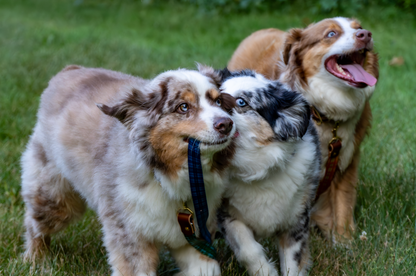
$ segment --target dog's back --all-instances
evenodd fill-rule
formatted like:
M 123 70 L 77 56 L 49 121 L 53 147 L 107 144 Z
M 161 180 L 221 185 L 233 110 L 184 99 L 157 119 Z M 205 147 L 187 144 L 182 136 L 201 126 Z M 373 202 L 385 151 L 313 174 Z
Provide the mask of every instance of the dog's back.
M 82 179 L 77 187 L 79 192 L 89 194 L 93 193 L 92 180 L 94 176 L 94 165 L 99 164 L 109 145 L 117 134 L 108 130 L 117 128 L 116 121 L 99 110 L 94 103 L 110 103 L 118 100 L 123 86 L 127 86 L 132 83 L 146 83 L 144 80 L 108 70 L 84 68 L 73 66 L 69 66 L 52 78 L 47 89 L 42 94 L 40 106 L 38 113 L 38 121 L 28 146 L 28 150 L 24 155 L 22 161 L 25 168 L 33 167 L 33 157 L 46 164 L 50 171 L 55 171 L 64 178 L 71 179 Z M 30 174 L 30 170 L 24 170 L 23 178 Z M 22 184 L 29 183 L 23 180 Z M 31 186 L 31 190 L 36 188 Z M 120 131 L 124 129 L 119 127 Z
M 270 28 L 257 31 L 253 33 L 242 41 L 234 53 L 227 66 L 230 71 L 237 71 L 247 69 L 253 70 L 263 75 L 269 79 L 278 79 L 281 72 L 277 62 L 281 61 L 281 52 L 283 48 L 287 33 L 277 29 Z

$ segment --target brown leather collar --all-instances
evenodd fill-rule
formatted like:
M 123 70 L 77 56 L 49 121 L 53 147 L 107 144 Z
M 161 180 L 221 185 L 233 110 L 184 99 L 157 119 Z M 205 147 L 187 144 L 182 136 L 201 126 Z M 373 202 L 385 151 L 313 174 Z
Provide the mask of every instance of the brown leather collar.
M 310 107 L 311 111 L 312 119 L 315 120 L 318 126 L 322 124 L 327 122 L 333 124 L 337 123 L 336 122 L 335 120 L 330 119 L 320 112 L 319 112 L 317 108 L 311 105 Z
M 314 119 L 319 127 L 323 123 L 329 123 L 334 125 L 332 132 L 334 137 L 329 141 L 328 146 L 328 160 L 327 160 L 324 178 L 321 180 L 316 192 L 315 201 L 316 202 L 322 193 L 326 192 L 330 186 L 334 178 L 335 174 L 338 169 L 339 154 L 342 147 L 342 139 L 337 136 L 337 132 L 340 122 L 330 119 L 318 111 L 317 107 L 310 106 L 312 118 Z

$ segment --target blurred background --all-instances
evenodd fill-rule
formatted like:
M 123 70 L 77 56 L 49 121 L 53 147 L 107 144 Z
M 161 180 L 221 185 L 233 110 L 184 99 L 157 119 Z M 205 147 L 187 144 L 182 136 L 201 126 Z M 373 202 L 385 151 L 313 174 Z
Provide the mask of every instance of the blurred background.
M 375 48 L 380 57 L 380 79 L 371 102 L 373 113 L 373 129 L 363 145 L 355 218 L 358 228 L 353 242 L 347 247 L 334 247 L 314 230 L 310 241 L 313 266 L 310 275 L 415 275 L 416 253 L 416 182 L 415 160 L 416 156 L 416 23 L 415 16 L 416 0 L 325 0 L 303 1 L 275 0 L 183 0 L 179 1 L 145 0 L 100 0 L 0 0 L 0 275 L 106 275 L 110 274 L 101 240 L 100 226 L 93 212 L 89 211 L 83 220 L 52 238 L 51 255 L 44 263 L 24 264 L 21 258 L 23 251 L 22 227 L 24 208 L 20 194 L 20 158 L 36 121 L 36 114 L 41 93 L 47 86 L 49 79 L 67 65 L 77 64 L 89 67 L 101 67 L 147 78 L 151 78 L 165 70 L 181 68 L 195 68 L 195 61 L 223 69 L 242 39 L 259 29 L 274 27 L 285 30 L 295 27 L 301 28 L 325 18 L 337 16 L 353 17 L 359 19 L 364 27 L 373 33 Z M 244 269 L 239 266 L 222 240 L 217 242 L 224 275 L 245 275 Z M 173 275 L 177 270 L 169 254 L 163 251 L 158 275 Z M 277 250 L 269 239 L 264 243 L 272 259 L 277 259 Z

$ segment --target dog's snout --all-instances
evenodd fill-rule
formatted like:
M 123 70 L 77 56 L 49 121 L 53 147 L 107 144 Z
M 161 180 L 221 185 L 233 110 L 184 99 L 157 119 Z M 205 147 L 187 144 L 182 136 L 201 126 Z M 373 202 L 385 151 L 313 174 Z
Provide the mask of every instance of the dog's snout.
M 356 38 L 361 41 L 365 43 L 366 43 L 370 42 L 372 37 L 372 33 L 370 31 L 366 30 L 359 30 L 356 34 Z
M 229 118 L 223 117 L 219 117 L 221 118 L 216 118 L 214 121 L 214 127 L 216 131 L 222 134 L 227 135 L 231 132 L 233 125 L 233 121 Z

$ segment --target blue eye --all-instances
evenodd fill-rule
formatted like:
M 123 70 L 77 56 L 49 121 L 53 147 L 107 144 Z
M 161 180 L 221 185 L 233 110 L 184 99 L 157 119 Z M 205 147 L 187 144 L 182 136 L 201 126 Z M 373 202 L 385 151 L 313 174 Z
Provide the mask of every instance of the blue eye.
M 332 37 L 336 35 L 337 34 L 333 31 L 332 31 L 328 33 L 327 36 L 328 37 Z
M 243 107 L 247 105 L 246 101 L 245 101 L 241 98 L 237 98 L 236 101 L 237 105 L 241 107 Z

